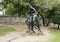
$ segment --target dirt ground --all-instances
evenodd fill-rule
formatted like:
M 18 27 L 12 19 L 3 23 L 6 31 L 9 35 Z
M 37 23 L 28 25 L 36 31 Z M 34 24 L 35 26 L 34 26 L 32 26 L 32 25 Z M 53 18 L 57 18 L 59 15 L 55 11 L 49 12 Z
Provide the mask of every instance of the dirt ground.
M 39 36 L 37 33 L 37 29 L 36 31 L 35 29 L 36 33 L 31 33 L 33 34 L 27 33 L 26 34 L 27 29 L 27 25 L 25 24 L 13 25 L 0 24 L 0 26 L 4 26 L 13 27 L 15 30 L 16 28 L 16 31 L 8 33 L 4 36 L 0 37 L 0 42 L 41 42 L 39 41 L 43 42 L 47 42 L 47 40 L 51 39 L 52 36 L 51 35 L 49 29 L 48 31 L 48 27 L 45 27 L 41 26 L 41 29 L 43 33 L 43 35 L 40 34 Z

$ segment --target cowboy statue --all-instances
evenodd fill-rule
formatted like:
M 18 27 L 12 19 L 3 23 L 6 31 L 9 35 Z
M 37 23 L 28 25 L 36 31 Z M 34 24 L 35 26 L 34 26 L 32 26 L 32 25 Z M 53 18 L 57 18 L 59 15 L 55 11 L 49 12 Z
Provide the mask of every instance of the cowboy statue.
M 31 32 L 35 33 L 34 28 L 34 26 L 37 30 L 38 28 L 38 35 L 40 31 L 42 35 L 42 32 L 40 28 L 39 19 L 39 15 L 35 9 L 31 6 L 30 7 L 30 8 L 28 12 L 27 20 L 25 21 L 28 27 L 28 31 L 27 32 L 31 31 L 29 32 L 33 31 Z

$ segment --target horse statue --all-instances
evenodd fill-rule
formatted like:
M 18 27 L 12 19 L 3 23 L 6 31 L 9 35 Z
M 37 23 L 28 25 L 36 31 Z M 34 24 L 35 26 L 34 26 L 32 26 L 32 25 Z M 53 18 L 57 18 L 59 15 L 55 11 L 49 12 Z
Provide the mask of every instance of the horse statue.
M 39 15 L 33 7 L 30 7 L 30 9 L 28 13 L 30 14 L 28 15 L 26 20 L 25 23 L 26 23 L 28 27 L 28 31 L 27 32 L 31 31 L 30 32 L 32 31 L 34 33 L 36 32 L 32 29 L 34 29 L 34 26 L 38 31 L 38 35 L 40 31 L 42 35 L 43 34 L 40 27 L 39 20 Z

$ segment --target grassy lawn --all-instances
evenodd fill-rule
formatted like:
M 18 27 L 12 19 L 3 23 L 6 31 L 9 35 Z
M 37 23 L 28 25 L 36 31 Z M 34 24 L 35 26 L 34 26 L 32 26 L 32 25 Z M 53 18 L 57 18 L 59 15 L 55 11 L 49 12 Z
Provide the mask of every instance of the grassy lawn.
M 50 40 L 48 41 L 51 42 L 60 42 L 60 28 L 59 30 L 54 28 L 53 29 L 49 29 L 51 32 L 53 36 L 54 37 Z
M 16 31 L 14 28 L 4 26 L 0 26 L 0 36 L 6 34 L 6 33 Z

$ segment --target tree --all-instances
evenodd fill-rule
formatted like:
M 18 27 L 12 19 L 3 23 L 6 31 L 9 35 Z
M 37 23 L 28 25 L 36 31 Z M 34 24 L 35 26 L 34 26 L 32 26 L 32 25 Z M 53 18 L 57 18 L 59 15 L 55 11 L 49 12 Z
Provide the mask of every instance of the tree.
M 55 16 L 56 7 L 51 8 L 53 9 L 47 11 L 46 14 L 47 14 L 46 17 L 47 21 L 48 20 L 46 24 L 46 26 L 48 26 L 50 22 L 50 19 L 54 16 Z
M 52 23 L 57 24 L 58 24 L 58 28 L 59 30 L 60 20 L 60 13 L 57 9 L 56 13 L 57 12 L 55 15 L 56 16 L 53 16 L 51 20 L 52 20 Z
M 58 0 L 3 0 L 2 5 L 5 6 L 3 7 L 7 9 L 8 13 L 13 14 L 14 15 L 18 13 L 19 18 L 21 14 L 24 14 L 25 15 L 29 8 L 29 5 L 32 5 L 37 11 L 41 16 L 43 20 L 43 24 L 45 25 L 45 24 L 49 25 L 50 21 L 54 22 L 53 21 L 52 19 L 55 17 L 52 17 L 56 15 L 55 14 L 56 8 L 60 9 L 59 6 L 60 8 L 60 1 Z M 47 24 L 46 21 L 45 20 L 47 20 Z M 57 20 L 58 20 L 58 19 L 57 18 Z
M 24 0 L 3 0 L 2 4 L 4 6 L 4 8 L 6 8 L 7 9 L 8 8 L 8 10 L 11 10 L 14 13 L 15 12 L 15 13 L 18 13 L 19 18 L 21 14 L 21 10 L 22 10 L 22 8 L 26 8 L 26 6 L 28 6 L 28 3 L 25 3 Z M 11 8 L 13 7 L 13 9 L 16 9 L 16 10 L 12 10 L 9 8 L 11 6 Z M 12 5 L 12 6 L 11 5 Z
M 46 18 L 48 21 L 47 20 L 47 25 L 45 26 L 48 26 L 50 22 L 53 17 L 54 16 L 55 16 L 57 10 L 60 9 L 60 2 L 59 4 L 60 1 L 58 0 L 59 1 L 55 1 L 55 2 L 52 7 L 52 8 L 47 11 L 46 14 Z
M 60 15 L 55 15 L 52 19 L 52 21 L 54 24 L 58 24 L 58 28 L 59 30 L 60 20 Z
M 24 8 L 27 9 L 27 6 L 34 4 L 35 6 L 40 7 L 41 10 L 43 9 L 44 11 L 47 6 L 49 9 L 52 8 L 53 5 L 55 5 L 56 2 L 57 2 L 57 0 L 3 0 L 2 4 L 3 4 L 4 8 L 8 8 L 8 7 L 10 4 L 13 4 L 14 8 L 16 9 L 17 12 L 19 17 L 21 15 L 21 10 L 22 10 L 22 8 Z M 58 1 L 60 1 L 58 0 Z M 41 9 L 41 8 L 43 8 Z M 52 2 L 53 2 L 53 3 Z M 52 4 L 51 3 L 52 3 Z M 43 13 L 43 12 L 42 13 Z

